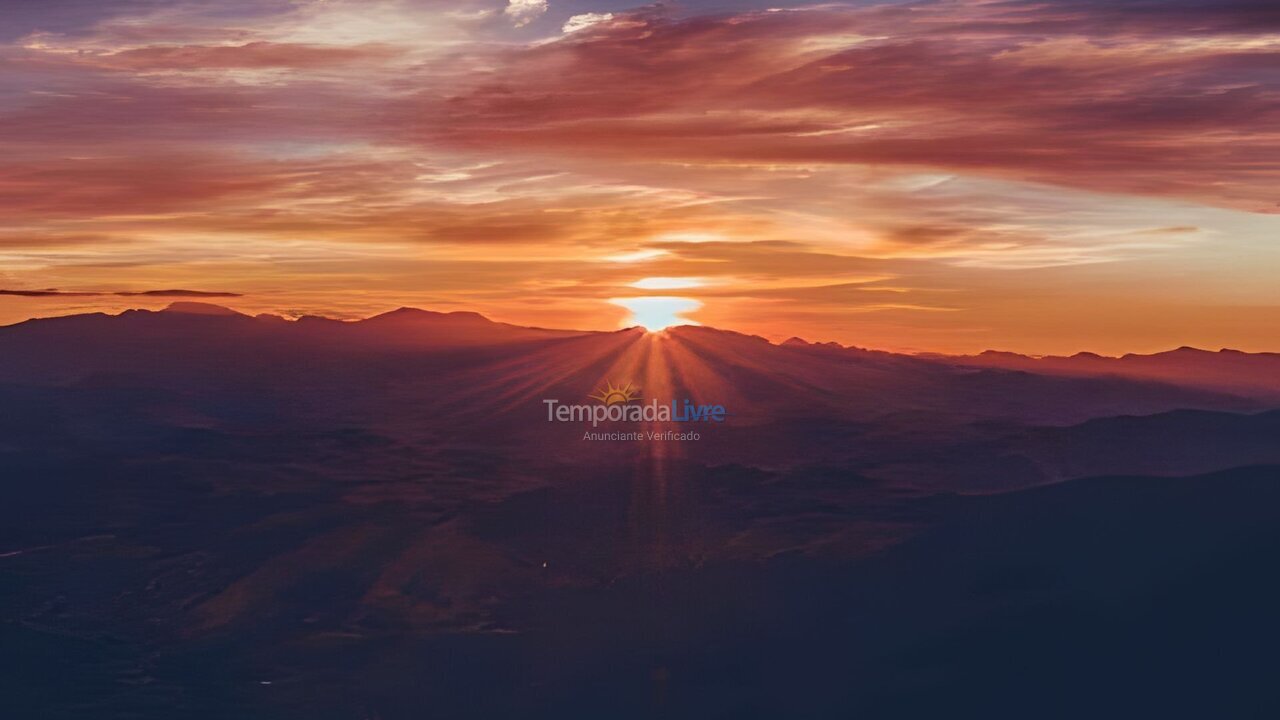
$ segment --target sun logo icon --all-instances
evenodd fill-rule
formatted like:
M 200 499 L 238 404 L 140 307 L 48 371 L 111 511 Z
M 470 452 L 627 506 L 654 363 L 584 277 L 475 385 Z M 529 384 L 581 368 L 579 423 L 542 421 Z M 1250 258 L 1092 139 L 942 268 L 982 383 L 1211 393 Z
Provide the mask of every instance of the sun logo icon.
M 615 386 L 609 380 L 604 387 L 597 389 L 597 393 L 589 396 L 603 404 L 608 405 L 631 402 L 638 399 L 640 388 L 636 387 L 629 383 L 624 386 Z

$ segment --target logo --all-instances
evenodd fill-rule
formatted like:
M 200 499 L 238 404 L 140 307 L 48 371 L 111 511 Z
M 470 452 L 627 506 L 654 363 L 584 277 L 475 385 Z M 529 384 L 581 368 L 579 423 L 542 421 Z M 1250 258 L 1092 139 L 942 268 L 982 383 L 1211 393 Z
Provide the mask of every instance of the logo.
M 615 387 L 611 381 L 606 383 L 605 387 L 598 389 L 596 394 L 588 396 L 592 399 L 594 399 L 605 405 L 611 405 L 621 403 L 629 403 L 638 399 L 639 393 L 639 388 L 629 383 L 621 387 Z
M 602 422 L 639 422 L 654 423 L 723 422 L 729 413 L 722 404 L 697 403 L 688 398 L 674 399 L 664 403 L 653 397 L 643 402 L 640 397 L 640 388 L 632 383 L 616 384 L 610 380 L 587 397 L 596 404 L 565 404 L 556 399 L 543 399 L 547 412 L 547 421 L 589 423 L 595 428 Z

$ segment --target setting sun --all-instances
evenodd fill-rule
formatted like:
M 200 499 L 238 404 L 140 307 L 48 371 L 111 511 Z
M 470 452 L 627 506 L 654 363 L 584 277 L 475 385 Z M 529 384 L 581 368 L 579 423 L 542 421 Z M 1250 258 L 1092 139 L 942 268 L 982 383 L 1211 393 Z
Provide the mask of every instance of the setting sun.
M 695 311 L 701 307 L 703 303 L 690 298 L 667 296 L 647 296 L 641 297 L 610 299 L 610 303 L 623 307 L 631 311 L 631 315 L 621 323 L 623 327 L 639 326 L 650 332 L 656 332 L 669 327 L 683 325 L 699 325 L 696 321 L 681 316 L 687 313 Z

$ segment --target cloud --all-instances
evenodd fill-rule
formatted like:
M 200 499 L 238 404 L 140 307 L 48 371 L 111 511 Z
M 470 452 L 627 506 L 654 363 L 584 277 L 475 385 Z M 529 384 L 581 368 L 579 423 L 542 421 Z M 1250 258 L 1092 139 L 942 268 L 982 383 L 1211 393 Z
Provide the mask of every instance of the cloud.
M 243 297 L 241 293 L 200 291 L 195 290 L 173 289 L 136 291 L 92 292 L 65 291 L 51 288 L 38 290 L 18 290 L 0 289 L 0 296 L 43 297 L 103 297 L 108 296 L 131 297 L 181 297 L 188 298 Z
M 567 33 L 577 32 L 598 24 L 610 21 L 614 15 L 610 13 L 585 13 L 571 16 L 562 26 L 562 32 Z
M 1175 23 L 1168 14 L 1146 19 L 1138 11 L 1086 5 L 1069 13 L 1059 6 L 1012 3 L 948 3 L 854 9 L 824 8 L 678 19 L 653 9 L 625 14 L 554 42 L 491 57 L 498 65 L 440 105 L 413 111 L 433 118 L 425 136 L 442 142 L 499 144 L 510 149 L 546 148 L 617 158 L 653 158 L 677 162 L 834 163 L 917 166 L 1128 193 L 1179 196 L 1256 211 L 1272 209 L 1280 150 L 1270 129 L 1280 122 L 1279 83 L 1269 69 L 1280 57 L 1275 41 L 1249 38 L 1230 11 L 1201 12 L 1204 22 L 1221 25 L 1221 37 Z
M 243 297 L 241 293 L 225 292 L 188 290 L 180 289 L 168 289 L 164 290 L 152 290 L 128 292 L 128 291 L 117 292 L 112 294 L 120 296 L 186 297 L 204 297 L 208 298 L 217 297 Z
M 544 14 L 548 9 L 547 0 L 509 0 L 503 12 L 513 22 L 516 27 L 523 27 Z
M 624 296 L 645 278 L 705 278 L 708 286 L 680 290 L 703 301 L 698 320 L 749 329 L 774 317 L 814 322 L 803 334 L 825 338 L 867 329 L 846 327 L 840 310 L 876 307 L 881 337 L 912 338 L 924 327 L 909 307 L 964 307 L 964 328 L 1004 332 L 1014 306 L 1031 316 L 1054 302 L 1091 308 L 1167 307 L 1180 278 L 1197 276 L 1197 295 L 1265 305 L 1273 300 L 1276 187 L 1280 185 L 1277 18 L 1274 3 L 1119 0 L 963 0 L 731 9 L 696 1 L 676 11 L 659 5 L 632 10 L 479 2 L 230 0 L 217 3 L 46 0 L 0 18 L 6 91 L 0 98 L 0 283 L 12 288 L 237 287 L 250 293 L 256 310 L 296 308 L 356 314 L 407 304 L 473 306 L 512 320 L 600 327 L 612 324 L 607 298 Z M 929 338 L 961 333 L 959 320 L 938 320 Z M 83 304 L 115 308 L 129 301 L 103 292 Z
M 74 297 L 97 296 L 104 295 L 104 293 L 84 292 L 74 292 L 60 291 L 55 289 L 35 290 L 8 290 L 0 289 L 0 295 L 28 297 Z
M 1275 13 L 1262 3 L 1176 4 L 1154 10 L 1148 2 L 1029 3 L 1001 1 L 851 7 L 827 5 L 773 12 L 675 16 L 658 6 L 633 11 L 571 15 L 559 40 L 524 44 L 460 37 L 417 66 L 399 65 L 409 48 L 377 42 L 295 42 L 337 22 L 309 6 L 295 18 L 275 14 L 249 41 L 223 16 L 225 39 L 195 43 L 162 42 L 164 24 L 114 22 L 98 30 L 104 39 L 86 49 L 69 40 L 8 53 L 19 85 L 30 83 L 29 98 L 0 114 L 0 144 L 101 146 L 108 142 L 171 141 L 199 145 L 360 144 L 524 156 L 571 152 L 583 162 L 652 161 L 693 164 L 833 164 L 928 169 L 1123 193 L 1177 197 L 1254 211 L 1273 211 L 1280 149 L 1269 129 L 1280 123 L 1279 84 L 1273 71 L 1280 49 L 1267 30 Z M 254 72 L 282 69 L 297 75 L 242 76 L 220 83 L 183 81 L 177 74 L 195 71 Z M 519 24 L 545 13 L 544 0 L 514 0 L 504 13 Z M 402 17 L 380 2 L 377 27 L 349 38 L 379 37 L 383 23 Z M 340 3 L 331 11 L 351 24 L 350 7 Z
M 384 60 L 396 55 L 398 51 L 386 45 L 374 44 L 347 47 L 265 42 L 261 41 L 237 45 L 187 45 L 179 46 L 155 45 L 87 57 L 82 60 L 102 67 L 135 71 L 287 68 L 298 69 L 319 68 L 349 64 L 354 62 Z

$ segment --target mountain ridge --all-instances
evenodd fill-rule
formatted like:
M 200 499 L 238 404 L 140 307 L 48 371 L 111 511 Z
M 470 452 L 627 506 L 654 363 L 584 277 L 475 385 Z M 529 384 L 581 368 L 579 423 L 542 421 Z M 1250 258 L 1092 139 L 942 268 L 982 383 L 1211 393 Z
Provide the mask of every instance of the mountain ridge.
M 656 332 L 683 332 L 705 330 L 757 339 L 773 346 L 860 352 L 925 359 L 972 365 L 986 364 L 997 359 L 1029 363 L 1050 364 L 1063 361 L 1115 361 L 1167 357 L 1212 355 L 1274 358 L 1280 361 L 1280 351 L 1247 351 L 1226 347 L 1213 350 L 1187 345 L 1149 353 L 1125 353 L 1121 355 L 1106 355 L 1084 350 L 1069 355 L 1051 354 L 1041 355 L 992 348 L 976 353 L 951 353 L 931 351 L 902 352 L 792 336 L 778 342 L 754 333 L 705 325 L 676 325 Z M 264 312 L 250 315 L 223 305 L 200 301 L 176 301 L 158 310 L 132 308 L 113 314 L 101 311 L 34 317 L 0 326 L 0 331 L 29 324 L 70 318 L 101 317 L 111 318 L 137 314 L 170 314 L 237 317 L 253 320 L 282 321 L 289 323 L 323 321 L 352 325 L 373 322 L 425 321 L 472 322 L 521 329 L 561 333 L 602 334 L 639 330 L 640 326 L 630 326 L 612 330 L 591 330 L 524 325 L 496 321 L 479 312 L 467 310 L 443 311 L 407 306 L 362 317 L 349 319 L 324 315 L 305 314 L 290 318 L 274 313 Z
M 1019 368 L 992 368 L 872 350 L 796 342 L 773 344 L 763 337 L 703 326 L 677 326 L 655 334 L 633 328 L 610 332 L 550 330 L 502 324 L 470 312 L 446 313 L 404 308 L 357 321 L 305 316 L 292 321 L 275 316 L 250 316 L 216 306 L 181 304 L 164 311 L 133 310 L 114 315 L 90 314 L 30 321 L 0 329 L 0 382 L 69 385 L 127 383 L 139 389 L 160 385 L 182 393 L 212 382 L 231 392 L 261 393 L 273 388 L 293 402 L 340 404 L 353 412 L 384 413 L 394 404 L 407 414 L 434 407 L 447 428 L 465 422 L 499 424 L 541 404 L 541 398 L 586 398 L 606 383 L 630 383 L 645 389 L 644 397 L 681 398 L 729 407 L 734 425 L 761 427 L 791 422 L 857 423 L 892 415 L 921 418 L 916 426 L 951 427 L 979 420 L 1009 420 L 1047 424 L 1069 423 L 1103 415 L 1152 413 L 1183 407 L 1231 411 L 1263 410 L 1271 406 L 1272 390 L 1237 392 L 1203 383 L 1152 378 L 1038 373 Z
M 888 404 L 903 400 L 903 378 L 986 372 L 1023 373 L 1042 378 L 1117 380 L 1166 384 L 1262 401 L 1263 406 L 1280 403 L 1280 354 L 1223 349 L 1216 352 L 1185 346 L 1161 353 L 1110 357 L 1084 352 L 1069 356 L 1032 356 L 993 350 L 974 355 L 908 354 L 792 338 L 778 344 L 758 335 L 700 325 L 675 326 L 652 334 L 635 327 L 611 331 L 564 330 L 522 326 L 494 321 L 474 311 L 437 311 L 405 307 L 354 320 L 305 315 L 292 319 L 270 314 L 248 315 L 219 304 L 182 300 L 160 310 L 130 309 L 111 316 L 100 312 L 32 319 L 0 328 L 0 343 L 33 343 L 27 361 L 38 367 L 42 356 L 74 358 L 77 347 L 115 348 L 124 364 L 144 347 L 151 353 L 174 355 L 181 347 L 206 348 L 206 353 L 182 362 L 204 363 L 204 355 L 229 352 L 219 346 L 244 345 L 289 362 L 311 361 L 319 357 L 379 350 L 430 353 L 523 347 L 577 338 L 605 347 L 615 338 L 667 340 L 656 345 L 702 357 L 694 366 L 711 361 L 719 374 L 755 373 L 752 381 L 769 384 L 807 368 L 812 376 L 793 385 L 803 393 L 819 387 L 860 404 L 880 395 Z M 975 374 L 963 382 L 976 388 L 990 382 L 1011 387 L 1019 383 L 1014 376 L 998 380 Z M 554 353 L 541 360 L 547 370 L 568 358 L 551 359 Z M 832 387 L 831 374 L 849 376 Z M 1041 381 L 1038 392 L 1058 393 Z

